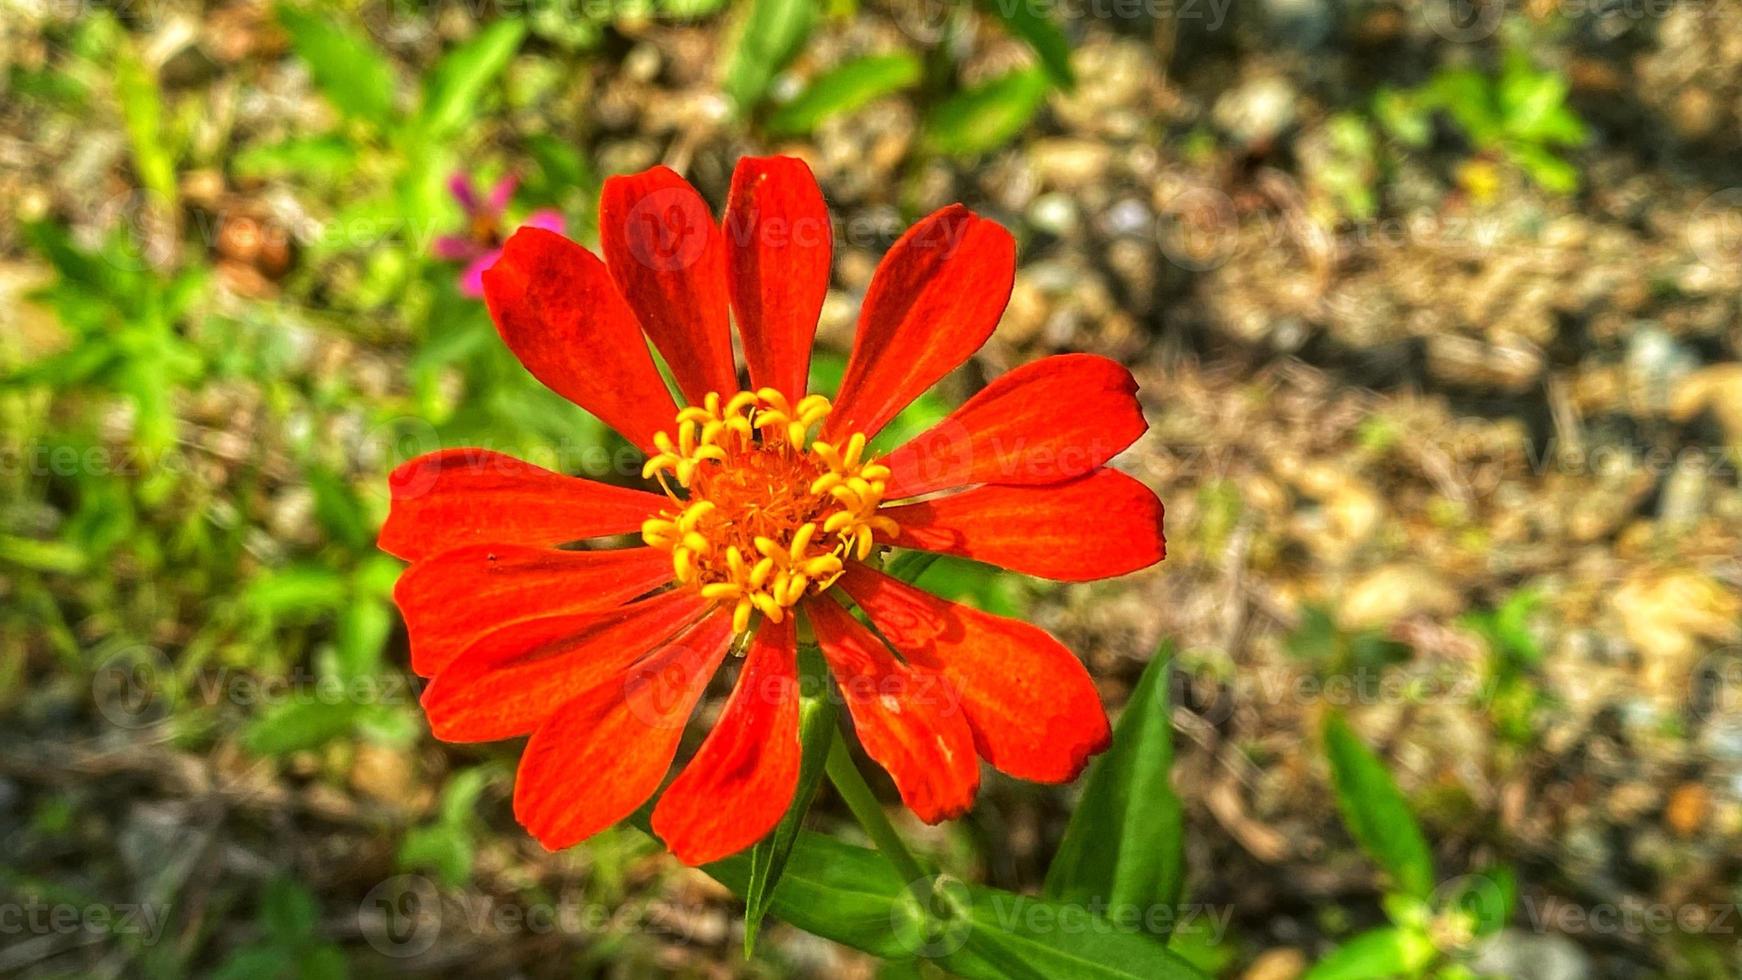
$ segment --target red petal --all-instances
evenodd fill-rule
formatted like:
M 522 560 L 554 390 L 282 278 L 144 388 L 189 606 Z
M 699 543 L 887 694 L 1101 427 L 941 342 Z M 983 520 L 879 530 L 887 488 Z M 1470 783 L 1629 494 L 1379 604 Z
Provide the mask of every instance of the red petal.
M 735 687 L 715 727 L 677 779 L 665 791 L 652 815 L 652 827 L 681 861 L 692 866 L 714 861 L 753 845 L 774 829 L 791 803 L 798 779 L 801 751 L 798 733 L 799 697 L 794 630 L 790 616 L 778 624 L 764 622 L 758 630 Z
M 589 411 L 643 450 L 651 450 L 653 433 L 672 427 L 677 409 L 647 350 L 641 327 L 599 258 L 561 235 L 535 227 L 525 227 L 509 238 L 500 258 L 483 276 L 485 301 L 504 341 L 527 369 L 545 385 Z
M 563 706 L 535 732 L 522 757 L 513 805 L 518 820 L 551 851 L 570 846 L 625 818 L 653 794 L 671 766 L 687 719 L 728 649 L 732 636 L 730 608 L 708 617 L 666 649 Z
M 732 358 L 725 267 L 725 243 L 707 205 L 696 190 L 669 168 L 661 166 L 634 175 L 611 177 L 604 182 L 600 210 L 601 243 L 611 275 L 663 357 L 688 400 L 698 404 L 709 391 L 728 396 L 739 389 Z
M 911 666 L 940 671 L 958 693 L 979 753 L 997 769 L 1017 778 L 1043 782 L 1062 782 L 1075 778 L 1090 756 L 1110 744 L 1110 729 L 1095 688 L 1084 666 L 1057 640 L 1036 627 L 946 601 L 858 564 L 851 564 L 839 584 Z
M 391 506 L 377 542 L 381 550 L 413 562 L 470 544 L 493 543 L 551 546 L 599 536 L 636 531 L 667 502 L 662 496 L 562 475 L 500 453 L 477 448 L 456 448 L 426 454 L 399 466 L 390 474 Z
M 906 806 L 928 824 L 964 814 L 972 805 L 980 777 L 974 743 L 956 695 L 945 678 L 936 671 L 903 664 L 879 640 L 832 599 L 823 598 L 804 605 L 824 655 L 846 701 L 857 735 L 867 754 L 891 774 Z
M 642 547 L 607 551 L 567 551 L 488 543 L 460 548 L 414 563 L 400 578 L 393 592 L 409 634 L 412 670 L 420 676 L 433 676 L 481 635 L 512 622 L 535 617 L 605 611 L 671 581 L 670 557 L 663 551 Z
M 1065 581 L 1086 581 L 1126 574 L 1158 562 L 1165 556 L 1162 504 L 1148 487 L 1121 472 L 1104 469 L 1065 483 L 1033 487 L 988 485 L 880 512 L 898 522 L 899 532 L 892 542 L 898 546 L 961 556 L 1028 574 Z
M 977 483 L 1034 484 L 1057 483 L 1092 471 L 1134 442 L 1148 427 L 1134 394 L 1138 386 L 1128 370 L 1107 358 L 1089 354 L 1068 354 L 1042 358 L 1004 374 L 931 429 L 890 453 L 883 461 L 892 471 L 885 499 L 897 499 Z
M 795 401 L 806 392 L 811 345 L 829 282 L 833 232 L 823 195 L 806 163 L 793 157 L 741 158 L 735 169 L 726 211 L 725 232 L 732 301 L 753 387 L 773 386 Z
M 427 687 L 421 700 L 433 734 L 446 741 L 488 741 L 529 733 L 568 701 L 608 682 L 698 618 L 708 603 L 690 590 L 669 592 L 607 612 L 561 615 L 522 620 L 485 634 L 461 653 Z
M 875 271 L 862 305 L 856 338 L 834 407 L 824 429 L 832 437 L 860 431 L 871 437 L 903 408 L 974 353 L 993 332 L 1008 300 L 1014 280 L 1015 242 L 1006 229 L 954 204 L 923 219 L 898 240 Z

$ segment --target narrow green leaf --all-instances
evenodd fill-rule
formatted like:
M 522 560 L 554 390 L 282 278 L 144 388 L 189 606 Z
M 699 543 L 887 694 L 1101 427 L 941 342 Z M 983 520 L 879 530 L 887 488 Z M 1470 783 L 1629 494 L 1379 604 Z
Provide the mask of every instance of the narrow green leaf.
M 305 178 L 332 179 L 348 173 L 356 164 L 356 146 L 352 141 L 329 135 L 293 138 L 277 143 L 251 147 L 240 151 L 231 158 L 231 167 L 238 176 L 257 178 L 295 174 Z
M 313 79 L 327 97 L 345 115 L 385 127 L 392 117 L 393 73 L 382 56 L 366 39 L 319 13 L 285 2 L 277 6 L 277 19 L 290 37 L 291 44 L 296 53 L 307 65 Z
M 925 122 L 925 142 L 932 150 L 956 156 L 972 156 L 999 148 L 1017 135 L 1043 105 L 1050 84 L 1043 69 L 1029 68 L 1014 71 L 957 94 L 937 106 Z
M 767 912 L 805 931 L 887 959 L 907 959 L 915 955 L 896 934 L 897 904 L 907 885 L 886 859 L 874 850 L 850 845 L 801 829 L 791 849 L 778 889 L 770 891 Z M 703 867 L 707 873 L 741 896 L 746 893 L 751 872 L 751 855 L 747 852 Z
M 769 912 L 800 929 L 889 960 L 933 959 L 951 972 L 971 980 L 1055 980 L 1132 978 L 1202 980 L 1203 975 L 1158 944 L 1135 932 L 1098 919 L 1088 909 L 938 878 L 928 909 L 923 907 L 887 860 L 877 852 L 802 830 L 793 848 L 780 889 L 774 891 Z M 750 873 L 749 855 L 740 855 L 703 867 L 706 872 L 742 895 Z M 940 912 L 945 916 L 916 924 L 915 917 L 930 917 Z
M 1094 916 L 1085 906 L 1033 898 L 999 890 L 970 886 L 966 936 L 961 948 L 939 959 L 951 971 L 967 978 L 1057 980 L 1203 980 L 1205 975 L 1139 930 Z M 946 941 L 950 935 L 948 923 L 942 935 Z
M 1380 760 L 1359 740 L 1340 713 L 1330 713 L 1324 721 L 1323 736 L 1340 809 L 1351 834 L 1372 859 L 1391 876 L 1398 888 L 1413 897 L 1426 899 L 1433 890 L 1435 881 L 1431 852 L 1420 827 L 1397 786 Z
M 1051 81 L 1060 88 L 1068 91 L 1074 87 L 1075 81 L 1069 58 L 1070 54 L 1069 43 L 1060 27 L 1046 13 L 1047 7 L 1032 3 L 1028 0 L 980 0 L 980 6 L 1003 23 L 1016 36 L 1023 40 L 1034 50 Z
M 750 872 L 744 895 L 746 906 L 744 949 L 747 958 L 752 954 L 761 922 L 767 913 L 824 772 L 832 740 L 836 737 L 836 711 L 826 669 L 817 646 L 806 644 L 799 647 L 801 695 L 800 715 L 801 769 L 793 803 L 772 834 L 755 845 L 749 854 Z
M 1044 894 L 1053 899 L 1082 903 L 1101 903 L 1116 913 L 1177 907 L 1183 888 L 1183 809 L 1170 781 L 1173 752 L 1168 683 L 1172 646 L 1165 643 L 1145 669 L 1116 726 L 1112 747 L 1092 764 L 1083 794 L 1047 874 Z
M 318 699 L 289 701 L 255 720 L 244 733 L 243 746 L 254 755 L 280 755 L 320 746 L 351 731 L 359 714 L 360 706 L 352 702 L 329 703 Z
M 1434 949 L 1430 939 L 1416 932 L 1386 927 L 1360 934 L 1334 951 L 1305 974 L 1302 980 L 1372 980 L 1413 975 L 1433 957 Z
M 781 135 L 806 135 L 826 119 L 852 112 L 877 99 L 918 83 L 923 72 L 919 58 L 907 53 L 890 55 L 865 57 L 845 63 L 819 76 L 804 90 L 769 116 L 767 126 L 770 132 Z
M 0 535 L 0 565 L 10 565 L 42 572 L 65 574 L 76 574 L 84 571 L 88 564 L 88 556 L 75 545 L 60 541 L 48 541 Z
M 177 192 L 173 154 L 166 141 L 162 95 L 158 80 L 140 57 L 130 39 L 118 46 L 114 68 L 115 86 L 131 147 L 134 165 L 142 184 L 152 195 L 155 203 L 167 209 L 173 209 Z
M 902 551 L 889 561 L 885 571 L 888 575 L 912 585 L 931 567 L 942 557 L 936 553 L 919 551 Z
M 484 92 L 506 68 L 519 48 L 526 32 L 525 23 L 516 19 L 504 19 L 488 26 L 467 42 L 447 54 L 432 71 L 426 85 L 420 121 L 425 138 L 444 139 L 461 130 L 479 111 Z
M 815 0 L 751 0 L 748 12 L 743 21 L 731 56 L 724 71 L 723 88 L 741 113 L 747 113 L 759 103 L 775 75 L 797 54 L 811 30 L 815 15 Z

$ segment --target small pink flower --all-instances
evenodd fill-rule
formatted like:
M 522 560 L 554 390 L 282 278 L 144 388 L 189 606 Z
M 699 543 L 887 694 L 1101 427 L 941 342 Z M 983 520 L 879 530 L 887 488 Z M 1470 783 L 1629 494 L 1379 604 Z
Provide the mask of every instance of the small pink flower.
M 502 218 L 517 186 L 518 178 L 511 174 L 500 179 L 491 189 L 487 197 L 480 199 L 470 177 L 462 172 L 450 177 L 449 186 L 452 194 L 462 207 L 467 219 L 465 234 L 441 235 L 434 242 L 433 254 L 441 260 L 465 264 L 458 282 L 461 293 L 477 299 L 483 296 L 482 274 L 501 257 L 503 244 L 507 237 L 503 232 Z M 564 232 L 564 220 L 560 212 L 550 209 L 540 209 L 529 215 L 522 226 L 539 228 L 557 233 Z

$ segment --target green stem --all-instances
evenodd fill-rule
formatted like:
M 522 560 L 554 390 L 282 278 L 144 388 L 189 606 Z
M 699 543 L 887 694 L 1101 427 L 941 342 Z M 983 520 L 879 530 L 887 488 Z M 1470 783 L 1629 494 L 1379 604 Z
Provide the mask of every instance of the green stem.
M 838 793 L 876 846 L 910 885 L 930 878 L 895 830 L 852 759 L 842 738 L 832 741 L 826 765 L 826 773 Z

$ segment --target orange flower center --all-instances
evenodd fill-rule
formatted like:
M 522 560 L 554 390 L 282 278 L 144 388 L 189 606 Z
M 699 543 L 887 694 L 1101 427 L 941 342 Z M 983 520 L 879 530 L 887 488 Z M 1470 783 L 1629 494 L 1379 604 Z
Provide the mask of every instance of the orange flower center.
M 810 434 L 831 411 L 829 399 L 813 394 L 793 404 L 774 388 L 740 392 L 723 401 L 716 392 L 676 415 L 676 438 L 662 431 L 654 439 L 659 452 L 644 465 L 644 476 L 659 478 L 673 506 L 643 524 L 642 535 L 648 545 L 670 551 L 678 583 L 696 588 L 706 598 L 734 604 L 734 629 L 744 631 L 757 611 L 777 623 L 808 593 L 820 593 L 835 583 L 849 558 L 866 559 L 875 546 L 874 534 L 894 535 L 896 522 L 877 513 L 890 471 L 867 456 L 865 435 L 856 433 L 840 444 L 810 439 Z

